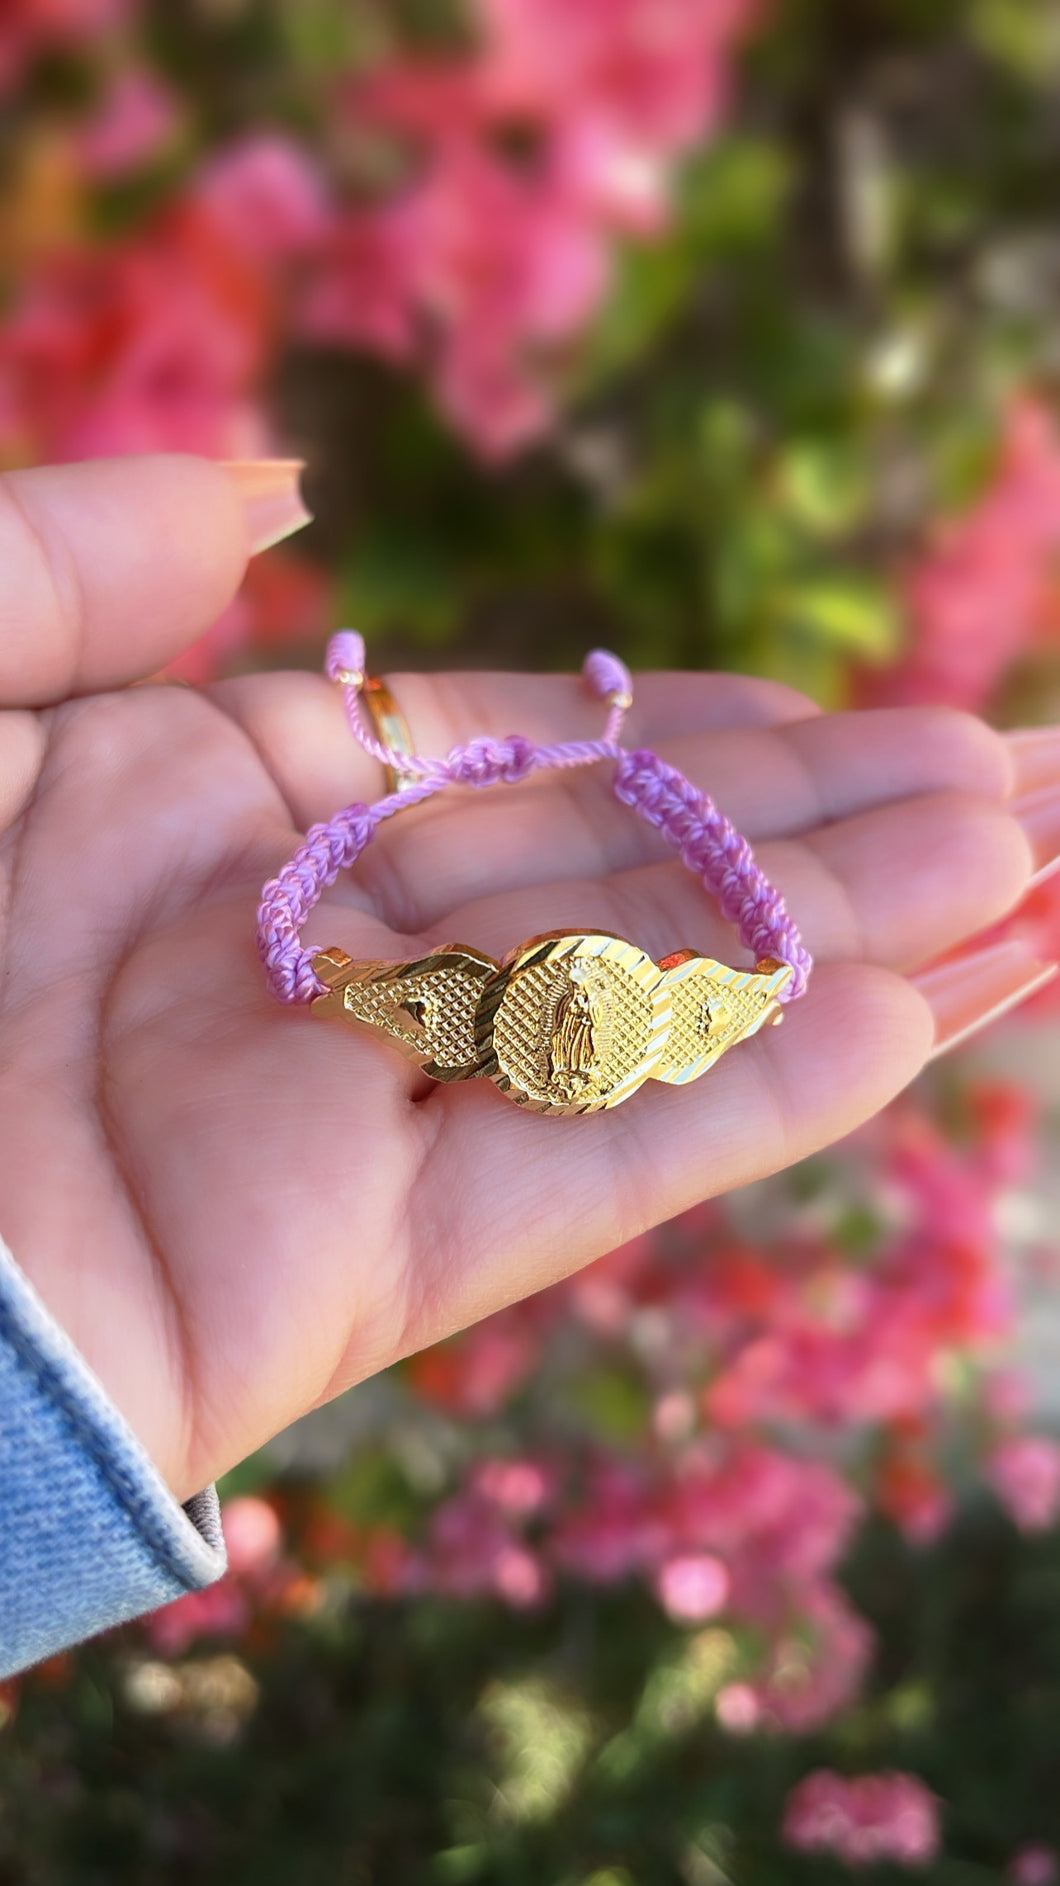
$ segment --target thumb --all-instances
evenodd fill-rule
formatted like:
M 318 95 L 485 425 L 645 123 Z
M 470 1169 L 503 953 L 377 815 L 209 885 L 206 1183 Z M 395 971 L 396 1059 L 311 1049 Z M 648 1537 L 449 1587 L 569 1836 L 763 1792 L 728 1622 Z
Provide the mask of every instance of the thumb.
M 148 675 L 184 649 L 220 615 L 238 589 L 248 557 L 310 521 L 298 492 L 299 461 L 269 461 L 222 464 L 191 456 L 151 455 L 10 472 L 0 477 L 0 707 L 37 706 L 83 691 L 112 687 Z

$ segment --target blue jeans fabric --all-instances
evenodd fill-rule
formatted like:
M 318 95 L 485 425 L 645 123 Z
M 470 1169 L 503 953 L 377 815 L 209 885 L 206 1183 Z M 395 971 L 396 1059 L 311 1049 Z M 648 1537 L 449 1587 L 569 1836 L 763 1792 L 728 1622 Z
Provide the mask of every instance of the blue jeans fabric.
M 0 1241 L 0 1677 L 11 1675 L 56 1651 L 217 1580 L 226 1564 L 216 1491 L 211 1487 L 181 1506 L 70 1340 L 44 1307 Z

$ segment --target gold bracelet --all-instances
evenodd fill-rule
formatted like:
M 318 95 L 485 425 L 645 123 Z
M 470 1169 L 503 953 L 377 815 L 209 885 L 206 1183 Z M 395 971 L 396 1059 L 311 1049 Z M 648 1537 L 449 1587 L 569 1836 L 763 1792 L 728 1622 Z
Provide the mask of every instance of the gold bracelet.
M 313 955 L 312 967 L 327 991 L 312 1002 L 312 1014 L 364 1027 L 397 1047 L 434 1079 L 447 1083 L 485 1076 L 519 1106 L 550 1116 L 580 1114 L 617 1106 L 649 1078 L 680 1085 L 698 1079 L 730 1047 L 783 1017 L 778 997 L 793 975 L 792 967 L 766 958 L 752 971 L 740 971 L 686 949 L 655 962 L 637 945 L 600 933 L 553 931 L 525 942 L 502 961 L 456 943 L 409 962 L 354 961 L 337 947 Z

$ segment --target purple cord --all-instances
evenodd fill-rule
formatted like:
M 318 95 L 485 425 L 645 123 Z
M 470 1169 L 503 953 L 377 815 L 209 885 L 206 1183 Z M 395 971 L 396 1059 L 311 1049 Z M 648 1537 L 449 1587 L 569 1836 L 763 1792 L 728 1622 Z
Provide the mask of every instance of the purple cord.
M 357 802 L 311 828 L 289 862 L 264 886 L 258 914 L 257 941 L 270 990 L 282 1003 L 307 1002 L 325 991 L 300 940 L 300 928 L 326 888 L 360 856 L 382 821 L 454 784 L 479 788 L 520 782 L 535 770 L 582 766 L 606 759 L 617 761 L 613 784 L 616 796 L 657 829 L 718 901 L 724 918 L 737 926 L 741 942 L 759 960 L 766 956 L 791 965 L 795 975 L 777 999 L 788 1002 L 804 994 L 813 963 L 780 896 L 756 866 L 750 846 L 705 794 L 650 750 L 627 751 L 617 741 L 634 692 L 629 672 L 616 656 L 600 649 L 587 656 L 582 674 L 591 692 L 610 707 L 602 740 L 539 746 L 516 734 L 501 739 L 485 735 L 453 748 L 444 759 L 394 752 L 379 743 L 363 717 L 359 692 L 366 673 L 363 639 L 353 631 L 334 635 L 327 649 L 326 673 L 342 685 L 349 727 L 363 748 L 381 763 L 417 777 L 414 783 L 370 806 Z

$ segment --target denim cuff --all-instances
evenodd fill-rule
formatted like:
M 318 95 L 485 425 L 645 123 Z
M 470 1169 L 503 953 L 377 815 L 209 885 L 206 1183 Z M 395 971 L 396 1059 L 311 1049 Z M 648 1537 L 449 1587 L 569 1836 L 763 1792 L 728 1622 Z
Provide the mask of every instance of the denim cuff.
M 227 1567 L 217 1497 L 213 1486 L 180 1505 L 80 1354 L 46 1309 L 0 1240 L 0 1677 L 10 1676 L 42 1658 L 217 1580 Z

